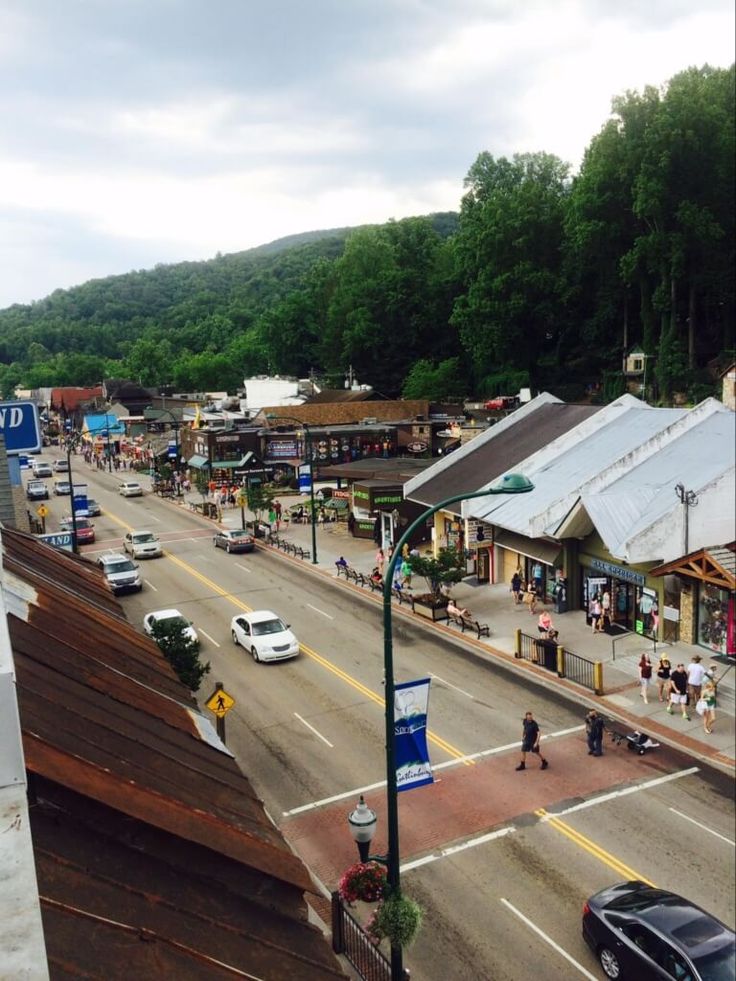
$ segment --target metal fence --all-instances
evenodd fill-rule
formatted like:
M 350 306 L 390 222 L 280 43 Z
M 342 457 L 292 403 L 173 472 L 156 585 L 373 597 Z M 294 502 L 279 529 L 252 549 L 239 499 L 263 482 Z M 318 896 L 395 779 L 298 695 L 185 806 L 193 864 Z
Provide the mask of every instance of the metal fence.
M 362 927 L 346 908 L 337 892 L 332 892 L 332 942 L 334 951 L 345 956 L 356 971 L 364 981 L 391 981 L 391 962 L 373 943 Z
M 559 677 L 568 679 L 598 694 L 603 694 L 603 675 L 601 662 L 590 660 L 552 642 L 528 635 L 519 630 L 517 632 L 516 657 L 531 662 L 556 673 Z

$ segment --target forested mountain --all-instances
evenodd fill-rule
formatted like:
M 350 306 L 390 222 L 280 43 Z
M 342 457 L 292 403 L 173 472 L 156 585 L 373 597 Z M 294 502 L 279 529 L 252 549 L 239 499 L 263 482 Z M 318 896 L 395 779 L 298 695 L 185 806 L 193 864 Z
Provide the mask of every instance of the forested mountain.
M 381 392 L 416 397 L 487 395 L 529 384 L 575 398 L 587 384 L 603 381 L 608 397 L 618 393 L 622 351 L 637 343 L 653 358 L 654 395 L 665 402 L 678 390 L 699 398 L 713 389 L 706 366 L 734 349 L 734 71 L 706 67 L 681 72 L 665 87 L 629 93 L 613 101 L 611 118 L 591 143 L 575 178 L 565 163 L 546 153 L 516 155 L 511 160 L 482 152 L 469 169 L 459 215 L 443 214 L 359 228 L 308 233 L 207 262 L 183 263 L 91 282 L 33 304 L 0 311 L 0 385 L 6 395 L 14 385 L 86 384 L 111 374 L 184 389 L 237 388 L 246 375 L 265 371 L 342 377 L 348 365 Z

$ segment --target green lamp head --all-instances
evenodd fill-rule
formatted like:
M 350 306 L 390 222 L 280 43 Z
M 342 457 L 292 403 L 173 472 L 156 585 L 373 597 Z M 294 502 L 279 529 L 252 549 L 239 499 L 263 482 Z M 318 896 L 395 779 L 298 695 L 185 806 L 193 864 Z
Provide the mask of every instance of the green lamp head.
M 494 494 L 518 494 L 531 492 L 534 488 L 534 485 L 529 478 L 522 474 L 518 473 L 508 473 L 499 478 L 488 488 L 488 492 Z

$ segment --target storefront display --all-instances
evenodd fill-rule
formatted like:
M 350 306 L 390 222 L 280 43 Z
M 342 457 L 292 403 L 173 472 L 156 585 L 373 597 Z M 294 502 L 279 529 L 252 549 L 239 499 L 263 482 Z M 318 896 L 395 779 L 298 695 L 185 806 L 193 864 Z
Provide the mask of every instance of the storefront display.
M 699 591 L 697 635 L 698 644 L 716 653 L 725 654 L 729 652 L 729 634 L 731 639 L 731 650 L 733 650 L 734 622 L 734 596 L 727 591 L 706 583 L 701 583 Z

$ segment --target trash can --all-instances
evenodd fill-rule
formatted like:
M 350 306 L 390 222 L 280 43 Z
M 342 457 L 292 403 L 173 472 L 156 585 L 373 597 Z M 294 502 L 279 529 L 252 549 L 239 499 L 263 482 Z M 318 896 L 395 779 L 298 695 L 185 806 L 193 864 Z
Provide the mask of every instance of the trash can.
M 547 669 L 556 673 L 557 671 L 557 651 L 558 645 L 556 640 L 545 639 L 538 642 L 541 649 L 541 656 L 540 662 Z

